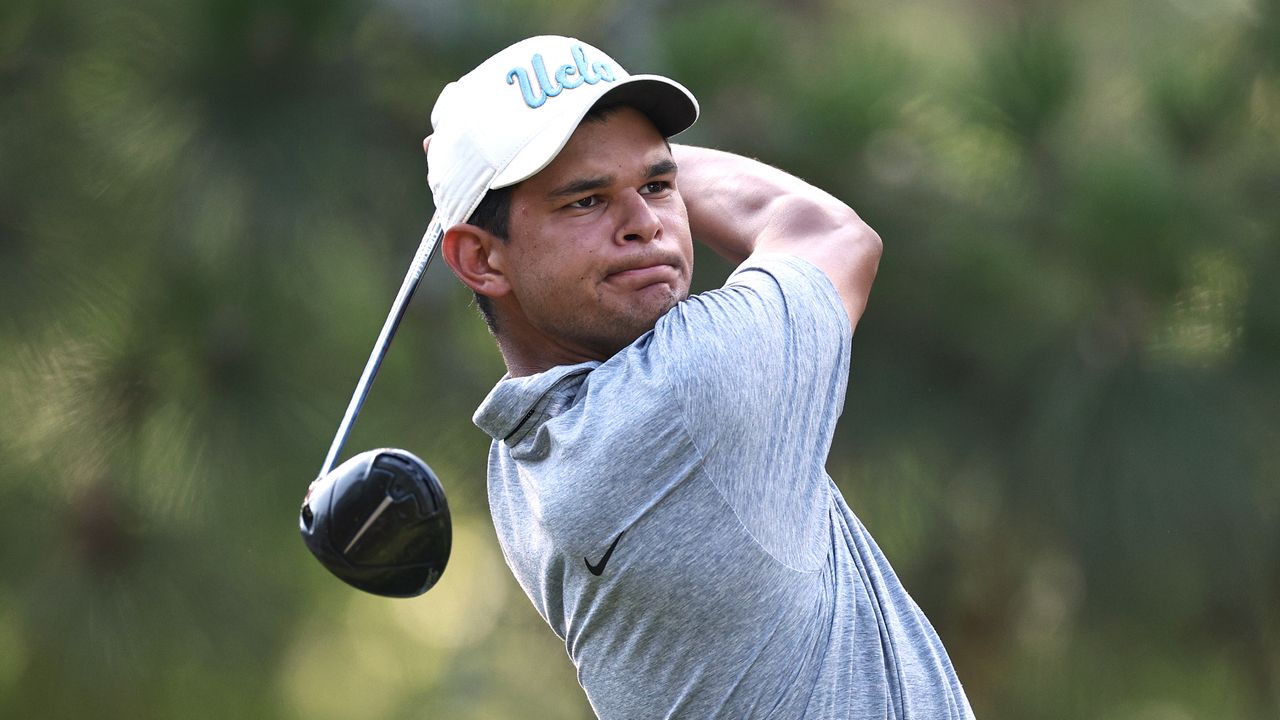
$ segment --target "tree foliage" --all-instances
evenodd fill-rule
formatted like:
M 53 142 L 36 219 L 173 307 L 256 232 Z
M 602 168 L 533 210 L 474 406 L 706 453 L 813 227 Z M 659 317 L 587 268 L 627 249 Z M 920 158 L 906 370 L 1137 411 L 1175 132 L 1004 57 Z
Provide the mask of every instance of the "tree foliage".
M 346 450 L 398 445 L 425 457 L 443 479 L 456 515 L 455 557 L 438 588 L 412 602 L 363 597 L 327 575 L 298 540 L 295 515 L 431 210 L 420 147 L 436 92 L 492 52 L 530 33 L 569 33 L 606 48 L 630 69 L 672 74 L 699 95 L 704 117 L 680 140 L 736 150 L 795 172 L 846 200 L 883 235 L 886 251 L 868 313 L 857 332 L 849 397 L 828 468 L 942 634 L 980 718 L 1269 718 L 1280 714 L 1280 244 L 1280 3 L 1082 3 L 608 2 L 202 0 L 188 3 L 7 0 L 0 8 L 0 586 L 0 714 L 6 717 L 213 718 L 590 717 L 567 658 L 505 570 L 484 505 L 485 438 L 468 420 L 503 368 L 469 297 L 440 266 L 430 270 Z M 728 268 L 700 251 L 697 287 L 716 287 Z

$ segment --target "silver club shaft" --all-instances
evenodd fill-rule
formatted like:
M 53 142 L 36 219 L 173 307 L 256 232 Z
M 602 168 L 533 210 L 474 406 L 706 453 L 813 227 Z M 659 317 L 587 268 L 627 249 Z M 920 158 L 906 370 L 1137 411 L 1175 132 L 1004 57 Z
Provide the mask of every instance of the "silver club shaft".
M 331 471 L 357 417 L 410 301 L 436 250 L 444 231 L 440 219 L 437 215 L 431 221 L 423 237 L 370 355 L 318 476 L 323 477 Z

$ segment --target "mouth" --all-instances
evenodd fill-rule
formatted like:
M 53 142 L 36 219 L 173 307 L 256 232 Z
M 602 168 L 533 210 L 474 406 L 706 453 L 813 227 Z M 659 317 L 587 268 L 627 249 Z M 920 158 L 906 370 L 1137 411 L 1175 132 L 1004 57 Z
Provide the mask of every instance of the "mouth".
M 674 286 L 680 281 L 680 272 L 675 262 L 659 259 L 655 259 L 629 265 L 606 275 L 605 280 L 609 282 L 614 282 L 637 288 L 642 288 L 650 285 L 664 282 Z
M 626 282 L 642 282 L 646 284 L 663 281 L 676 276 L 675 270 L 671 265 L 661 264 L 652 265 L 628 269 L 612 273 L 607 276 L 607 280 L 616 280 Z

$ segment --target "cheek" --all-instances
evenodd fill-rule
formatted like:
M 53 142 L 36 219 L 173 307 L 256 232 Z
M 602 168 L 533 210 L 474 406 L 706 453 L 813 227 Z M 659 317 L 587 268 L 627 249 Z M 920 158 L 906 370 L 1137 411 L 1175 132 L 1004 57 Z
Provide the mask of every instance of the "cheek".
M 584 301 L 583 294 L 594 293 L 593 285 L 595 276 L 593 269 L 594 251 L 567 243 L 544 242 L 529 244 L 528 251 L 513 259 L 512 283 L 519 297 L 541 304 L 580 304 Z
M 671 212 L 663 218 L 664 231 L 675 240 L 677 245 L 684 256 L 691 263 L 693 255 L 693 244 L 689 228 L 687 214 L 682 203 L 677 208 L 673 208 Z
M 686 207 L 682 199 L 678 195 L 673 197 L 669 203 L 665 206 L 661 217 L 664 228 L 670 231 L 683 231 L 684 236 L 688 236 L 688 219 Z

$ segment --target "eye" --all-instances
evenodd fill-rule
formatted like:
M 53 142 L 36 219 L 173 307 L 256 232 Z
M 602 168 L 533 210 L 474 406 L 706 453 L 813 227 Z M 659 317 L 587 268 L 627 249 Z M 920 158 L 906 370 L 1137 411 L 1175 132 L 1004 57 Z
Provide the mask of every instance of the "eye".
M 652 181 L 645 184 L 642 189 L 645 194 L 657 194 L 665 191 L 670 188 L 670 183 L 666 181 Z
M 599 197 L 592 195 L 569 203 L 568 207 L 578 209 L 588 209 L 596 206 L 600 201 Z

